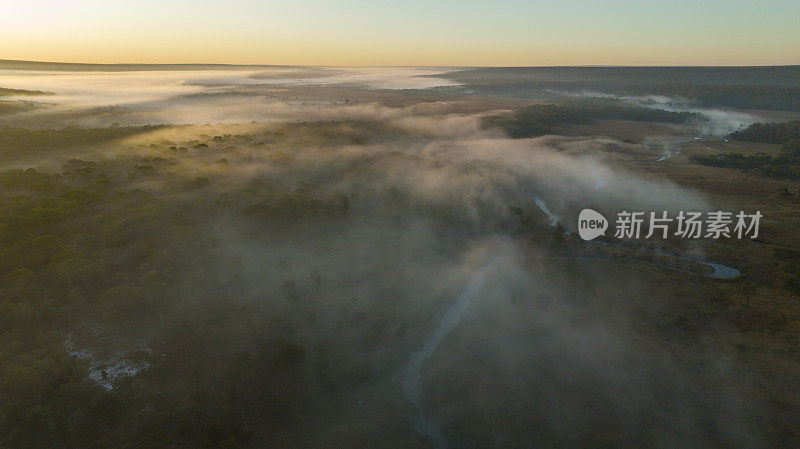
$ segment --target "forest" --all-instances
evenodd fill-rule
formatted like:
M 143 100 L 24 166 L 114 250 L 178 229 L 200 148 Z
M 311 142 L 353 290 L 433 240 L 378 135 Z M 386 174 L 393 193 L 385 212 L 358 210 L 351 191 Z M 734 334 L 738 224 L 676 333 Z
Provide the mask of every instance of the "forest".
M 435 78 L 418 69 L 225 67 L 147 67 L 67 66 L 53 64 L 36 76 L 7 75 L 8 91 L 55 92 L 55 97 L 14 93 L 5 97 L 12 108 L 0 113 L 0 448 L 325 448 L 518 448 L 794 447 L 800 442 L 797 331 L 800 287 L 798 222 L 796 115 L 776 110 L 764 114 L 688 106 L 659 98 L 495 96 L 444 79 L 469 71 L 454 69 Z M 758 239 L 621 239 L 612 233 L 587 242 L 576 232 L 576 217 L 587 207 L 610 218 L 622 211 L 761 211 L 764 217 Z M 761 72 L 744 69 L 730 78 L 754 82 Z
M 599 93 L 620 96 L 661 96 L 690 102 L 703 107 L 721 107 L 737 109 L 756 109 L 800 111 L 800 66 L 777 66 L 773 67 L 551 67 L 487 68 L 470 69 L 451 73 L 447 76 L 463 83 L 471 89 L 484 94 L 497 94 L 523 98 L 550 97 L 554 100 L 561 100 L 563 94 L 576 94 Z
M 483 126 L 487 128 L 496 127 L 502 129 L 512 138 L 526 138 L 539 136 L 552 133 L 552 127 L 564 123 L 588 124 L 594 119 L 627 120 L 641 122 L 688 123 L 702 123 L 708 119 L 697 113 L 684 111 L 680 112 L 667 111 L 662 109 L 622 104 L 617 100 L 604 100 L 585 101 L 559 104 L 552 104 L 528 106 L 510 113 L 486 117 L 483 121 Z
M 782 153 L 778 155 L 770 155 L 762 152 L 750 155 L 738 153 L 721 153 L 708 156 L 696 157 L 697 161 L 705 165 L 735 168 L 745 170 L 752 170 L 764 176 L 795 181 L 800 181 L 800 121 L 791 121 L 780 123 L 754 123 L 746 128 L 735 131 L 729 135 L 730 139 L 749 142 L 780 144 Z
M 374 372 L 375 368 L 356 354 L 395 335 L 376 315 L 366 318 L 366 303 L 354 310 L 358 297 L 345 297 L 343 302 L 327 306 L 315 292 L 324 287 L 331 294 L 343 293 L 331 281 L 312 271 L 279 281 L 260 302 L 241 301 L 243 279 L 233 271 L 220 271 L 220 264 L 237 263 L 221 253 L 220 243 L 202 228 L 212 216 L 232 213 L 246 224 L 246 233 L 282 235 L 290 246 L 321 225 L 331 230 L 346 223 L 350 203 L 344 195 L 320 196 L 309 189 L 269 183 L 255 183 L 198 200 L 217 188 L 206 176 L 170 181 L 157 195 L 135 186 L 167 175 L 176 157 L 151 156 L 113 161 L 69 160 L 55 173 L 42 173 L 33 168 L 0 171 L 0 272 L 4 273 L 0 290 L 0 395 L 2 403 L 0 446 L 9 447 L 238 447 L 263 430 L 252 428 L 254 421 L 262 428 L 282 427 L 289 436 L 310 423 L 303 417 L 309 401 L 337 401 L 342 392 L 355 387 L 381 390 L 389 387 Z M 335 345 L 311 346 L 298 334 L 323 332 L 318 323 L 323 319 L 350 328 L 364 327 L 366 334 L 340 333 Z M 86 142 L 140 130 L 82 130 Z M 51 142 L 54 131 L 29 131 L 24 134 L 34 144 Z M 286 323 L 273 314 L 275 307 L 297 316 Z M 400 403 L 379 413 L 388 417 L 405 412 Z M 99 339 L 112 348 L 76 349 Z M 166 146 L 159 146 L 158 154 L 174 152 Z M 224 157 L 213 163 L 224 172 Z M 135 379 L 122 374 L 143 370 Z M 76 130 L 55 133 L 70 138 Z M 135 344 L 119 342 L 135 335 Z M 88 366 L 97 377 L 84 375 Z
M 763 123 L 759 122 L 751 124 L 746 128 L 735 131 L 730 134 L 730 139 L 752 142 L 760 142 L 767 143 L 784 144 L 790 141 L 800 139 L 800 120 L 775 123 Z

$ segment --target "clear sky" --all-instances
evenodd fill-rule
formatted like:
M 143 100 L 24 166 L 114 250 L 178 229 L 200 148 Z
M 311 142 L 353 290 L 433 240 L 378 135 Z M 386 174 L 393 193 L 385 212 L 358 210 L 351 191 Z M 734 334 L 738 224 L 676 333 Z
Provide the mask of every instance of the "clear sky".
M 298 0 L 292 1 L 212 0 L 0 0 L 0 59 L 113 63 L 124 62 L 169 63 L 193 62 L 328 65 L 731 65 L 800 64 L 800 0 L 662 0 L 658 1 L 608 0 L 515 1 L 429 0 L 382 1 L 378 0 Z

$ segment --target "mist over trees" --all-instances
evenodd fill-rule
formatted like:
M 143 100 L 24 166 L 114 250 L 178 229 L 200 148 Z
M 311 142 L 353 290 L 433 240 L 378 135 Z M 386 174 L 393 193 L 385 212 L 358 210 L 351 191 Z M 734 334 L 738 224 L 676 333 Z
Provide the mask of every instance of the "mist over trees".
M 734 132 L 730 134 L 730 138 L 743 141 L 785 144 L 790 141 L 800 139 L 800 120 L 780 123 L 754 123 L 743 129 Z
M 689 112 L 674 112 L 661 109 L 621 104 L 617 101 L 611 100 L 604 101 L 586 101 L 575 103 L 528 106 L 518 110 L 513 113 L 487 117 L 483 121 L 483 126 L 488 128 L 495 127 L 502 128 L 511 138 L 523 138 L 534 137 L 552 133 L 552 127 L 564 123 L 585 124 L 589 123 L 594 119 L 611 119 L 647 122 L 682 123 L 699 123 L 707 121 L 705 117 L 697 113 Z
M 462 92 L 472 85 L 405 90 L 410 71 L 368 73 L 372 84 L 356 84 L 362 71 L 334 86 L 324 68 L 297 72 L 306 85 L 276 84 L 286 69 L 183 75 L 142 71 L 117 80 L 99 69 L 109 84 L 91 93 L 92 74 L 70 74 L 62 101 L 0 114 L 0 447 L 171 448 L 428 448 L 437 443 L 417 425 L 423 415 L 448 447 L 794 447 L 800 438 L 793 420 L 800 403 L 795 387 L 798 284 L 794 194 L 774 195 L 790 182 L 749 174 L 767 167 L 795 167 L 796 140 L 767 145 L 770 156 L 757 155 L 748 139 L 784 139 L 796 124 L 754 124 L 731 135 L 710 133 L 715 116 L 658 99 L 575 97 L 525 99 Z M 764 211 L 760 240 L 617 240 L 608 235 L 587 243 L 576 234 L 576 216 L 587 206 L 611 218 L 621 211 L 711 211 L 732 206 Z M 792 70 L 731 72 L 731 86 L 742 82 L 793 85 Z M 480 90 L 508 93 L 505 76 L 474 81 Z M 625 81 L 645 72 L 614 69 L 590 72 Z M 508 69 L 522 87 L 540 72 Z M 567 82 L 584 71 L 541 71 Z M 697 70 L 692 76 L 708 84 L 722 72 Z M 720 278 L 712 263 L 733 269 L 738 274 Z M 487 76 L 483 68 L 447 76 Z M 130 106 L 131 91 L 148 99 Z M 726 156 L 734 146 L 746 157 Z
M 460 71 L 448 74 L 450 78 L 466 84 L 469 88 L 481 93 L 527 98 L 546 96 L 556 97 L 561 93 L 593 92 L 623 96 L 657 96 L 679 98 L 693 101 L 699 106 L 744 109 L 758 109 L 800 111 L 800 66 L 776 66 L 772 67 L 557 67 L 483 68 Z
M 695 158 L 702 164 L 713 166 L 752 170 L 765 176 L 796 181 L 800 179 L 800 121 L 791 121 L 780 123 L 754 123 L 746 128 L 735 131 L 729 135 L 731 139 L 748 142 L 755 142 L 777 144 L 781 144 L 782 155 L 770 155 L 762 152 L 750 155 L 746 155 L 739 153 L 723 153 Z

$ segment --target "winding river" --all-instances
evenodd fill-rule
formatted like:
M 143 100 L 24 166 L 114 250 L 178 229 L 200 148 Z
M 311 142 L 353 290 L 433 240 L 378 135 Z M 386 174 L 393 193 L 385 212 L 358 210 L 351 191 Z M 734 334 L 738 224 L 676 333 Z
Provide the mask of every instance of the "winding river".
M 728 279 L 737 277 L 742 274 L 738 269 L 718 263 L 670 253 L 662 251 L 658 249 L 652 249 L 657 254 L 663 256 L 707 266 L 714 270 L 709 277 L 720 279 Z M 559 217 L 550 210 L 541 198 L 535 196 L 534 201 L 538 208 L 548 217 L 551 227 L 554 227 L 560 223 Z M 615 243 L 606 243 L 591 241 L 587 243 L 617 246 Z M 564 230 L 565 235 L 570 231 Z
M 458 324 L 463 314 L 468 307 L 470 303 L 480 290 L 489 267 L 494 263 L 490 262 L 473 275 L 467 285 L 458 298 L 445 313 L 436 327 L 423 343 L 420 349 L 412 353 L 402 372 L 401 379 L 402 390 L 407 399 L 416 407 L 418 414 L 414 426 L 418 433 L 429 438 L 432 442 L 434 449 L 445 449 L 448 445 L 447 439 L 435 424 L 427 417 L 422 402 L 422 383 L 421 368 L 425 360 L 430 358 L 446 337 Z
M 421 435 L 431 439 L 433 449 L 444 449 L 448 447 L 448 440 L 435 423 L 428 418 L 422 402 L 422 381 L 421 368 L 426 359 L 430 358 L 448 335 L 458 324 L 471 302 L 479 292 L 482 286 L 489 267 L 495 263 L 496 259 L 476 272 L 470 279 L 465 288 L 457 299 L 445 313 L 433 331 L 424 341 L 419 349 L 410 354 L 409 358 L 401 373 L 401 383 L 403 394 L 415 407 L 418 413 L 414 426 L 415 430 Z M 738 269 L 717 263 L 686 257 L 655 250 L 660 255 L 709 266 L 714 270 L 710 276 L 714 278 L 734 278 L 741 274 Z M 549 218 L 551 226 L 556 226 L 559 222 L 558 216 L 554 214 L 540 198 L 536 198 L 535 203 Z

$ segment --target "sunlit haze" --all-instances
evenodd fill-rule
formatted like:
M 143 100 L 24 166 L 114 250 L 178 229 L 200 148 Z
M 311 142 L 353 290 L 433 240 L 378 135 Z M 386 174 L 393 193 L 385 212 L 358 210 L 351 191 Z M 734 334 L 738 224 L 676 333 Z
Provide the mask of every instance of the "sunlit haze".
M 509 449 L 800 448 L 800 0 L 420 1 L 0 0 L 0 449 L 300 449 Z
M 224 2 L 203 0 L 139 1 L 47 0 L 32 2 L 3 0 L 0 17 L 0 59 L 110 63 L 216 63 L 317 65 L 760 65 L 800 63 L 800 2 L 790 0 L 750 1 L 605 1 L 524 2 L 504 0 L 492 2 L 411 0 L 406 2 L 354 1 L 329 2 L 320 0 L 290 1 L 233 0 Z

